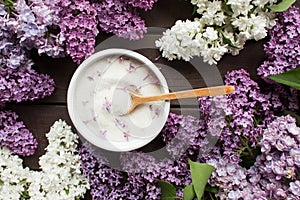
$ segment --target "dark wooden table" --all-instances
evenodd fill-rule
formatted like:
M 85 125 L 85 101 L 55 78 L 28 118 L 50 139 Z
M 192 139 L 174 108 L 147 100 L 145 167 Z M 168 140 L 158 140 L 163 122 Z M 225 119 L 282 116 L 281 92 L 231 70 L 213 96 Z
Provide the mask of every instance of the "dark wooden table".
M 65 120 L 68 124 L 73 126 L 67 111 L 66 97 L 68 85 L 71 78 L 78 65 L 72 62 L 71 58 L 54 59 L 44 56 L 38 56 L 36 52 L 32 52 L 32 57 L 35 63 L 35 69 L 40 72 L 48 74 L 55 80 L 56 86 L 56 90 L 51 96 L 39 101 L 15 104 L 9 104 L 8 107 L 17 113 L 37 139 L 39 144 L 37 151 L 33 156 L 24 158 L 24 165 L 34 169 L 39 169 L 38 158 L 46 152 L 44 150 L 48 143 L 45 135 L 49 130 L 50 127 L 56 120 L 61 119 Z M 144 55 L 157 64 L 158 63 L 172 68 L 179 72 L 183 77 L 176 76 L 166 68 L 162 67 L 162 71 L 166 79 L 171 90 L 175 91 L 182 89 L 188 89 L 183 84 L 183 79 L 188 80 L 190 85 L 195 88 L 208 86 L 199 72 L 189 63 L 182 61 L 168 61 L 162 58 L 155 60 L 161 53 L 156 49 L 139 49 L 138 52 Z M 183 19 L 192 18 L 192 12 L 193 8 L 189 1 L 183 0 L 159 0 L 151 11 L 140 13 L 145 20 L 148 27 L 163 27 L 167 28 L 172 26 L 177 19 Z M 261 64 L 264 59 L 263 43 L 267 41 L 266 39 L 257 42 L 253 41 L 248 41 L 243 49 L 238 56 L 225 55 L 219 63 L 217 67 L 218 73 L 224 76 L 226 72 L 234 69 L 245 68 L 251 75 L 254 80 L 259 82 L 262 88 L 264 83 L 256 75 L 256 69 Z M 172 101 L 171 112 L 180 113 L 183 111 L 192 115 L 197 115 L 197 110 L 189 105 L 189 100 L 179 105 L 177 101 Z M 97 38 L 97 45 L 112 35 L 101 33 Z M 297 0 L 296 5 L 300 8 L 300 1 Z M 212 73 L 210 79 L 215 79 Z M 87 195 L 86 200 L 91 198 Z

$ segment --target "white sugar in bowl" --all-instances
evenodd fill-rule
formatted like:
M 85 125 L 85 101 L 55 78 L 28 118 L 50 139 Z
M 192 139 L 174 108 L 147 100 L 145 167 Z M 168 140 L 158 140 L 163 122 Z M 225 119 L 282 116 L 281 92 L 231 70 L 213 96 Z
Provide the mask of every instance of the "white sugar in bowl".
M 67 96 L 67 106 L 70 117 L 75 127 L 81 136 L 94 145 L 100 148 L 111 151 L 130 151 L 141 147 L 151 142 L 161 131 L 167 119 L 170 108 L 170 101 L 158 101 L 146 103 L 139 106 L 130 114 L 118 114 L 114 109 L 126 106 L 130 101 L 127 96 L 121 94 L 132 92 L 145 96 L 165 93 L 169 92 L 166 80 L 158 68 L 149 59 L 142 55 L 133 51 L 122 49 L 108 49 L 96 53 L 85 60 L 78 68 L 75 72 L 69 85 Z

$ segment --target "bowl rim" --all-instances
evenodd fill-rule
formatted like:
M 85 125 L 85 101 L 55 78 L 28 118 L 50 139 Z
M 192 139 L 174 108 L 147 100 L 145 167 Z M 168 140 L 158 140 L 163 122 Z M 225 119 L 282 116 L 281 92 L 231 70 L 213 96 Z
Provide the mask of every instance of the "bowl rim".
M 76 111 L 74 103 L 75 99 L 77 81 L 81 74 L 90 66 L 95 62 L 109 56 L 116 55 L 122 55 L 130 57 L 142 63 L 150 69 L 155 75 L 158 79 L 160 84 L 163 86 L 162 89 L 164 93 L 169 93 L 169 89 L 165 78 L 157 66 L 145 56 L 137 52 L 125 49 L 117 48 L 110 48 L 95 53 L 90 56 L 80 64 L 74 73 L 69 84 L 67 92 L 67 108 L 70 118 L 78 133 L 86 140 L 95 146 L 106 150 L 118 152 L 129 151 L 137 149 L 142 147 L 146 145 L 158 136 L 167 120 L 170 110 L 170 101 L 165 101 L 164 111 L 164 115 L 162 118 L 163 122 L 162 126 L 158 132 L 151 137 L 143 138 L 138 138 L 138 140 L 132 140 L 132 145 L 124 144 L 124 142 L 114 141 L 107 141 L 101 140 L 90 130 L 86 126 L 81 120 L 77 114 L 76 116 Z

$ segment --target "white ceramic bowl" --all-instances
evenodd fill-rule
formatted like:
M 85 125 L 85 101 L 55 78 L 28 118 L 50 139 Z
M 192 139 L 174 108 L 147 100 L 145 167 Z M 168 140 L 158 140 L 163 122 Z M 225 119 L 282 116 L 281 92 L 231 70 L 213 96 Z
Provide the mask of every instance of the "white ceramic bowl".
M 85 60 L 78 68 L 74 74 L 69 85 L 67 96 L 67 106 L 70 117 L 79 134 L 92 144 L 100 148 L 111 151 L 130 151 L 141 147 L 149 143 L 159 134 L 167 119 L 170 108 L 170 101 L 157 102 L 153 104 L 142 105 L 139 111 L 133 111 L 133 114 L 121 116 L 117 116 L 109 111 L 111 109 L 104 106 L 103 101 L 111 98 L 114 102 L 115 95 L 122 85 L 125 84 L 141 89 L 143 95 L 150 95 L 169 92 L 166 80 L 159 70 L 149 59 L 138 53 L 129 50 L 121 49 L 108 49 L 96 53 Z M 124 124 L 119 127 L 120 121 L 124 121 Z M 129 134 L 126 135 L 124 126 Z M 117 87 L 111 86 L 117 83 Z M 152 82 L 148 81 L 151 77 Z M 145 82 L 146 80 L 147 84 L 140 82 Z M 128 71 L 126 75 L 123 74 Z

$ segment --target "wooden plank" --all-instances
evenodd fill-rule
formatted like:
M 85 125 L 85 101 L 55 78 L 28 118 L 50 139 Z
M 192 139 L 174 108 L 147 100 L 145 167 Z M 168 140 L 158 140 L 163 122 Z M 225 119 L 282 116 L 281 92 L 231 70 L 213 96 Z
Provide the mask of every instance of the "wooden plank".
M 158 2 L 154 4 L 153 9 L 149 11 L 141 11 L 141 16 L 144 20 L 145 18 L 146 26 L 151 27 L 170 27 L 174 25 L 176 21 L 177 20 L 181 19 L 182 20 L 191 19 L 192 17 L 193 9 L 193 5 L 189 2 L 191 1 L 181 0 L 159 0 Z

